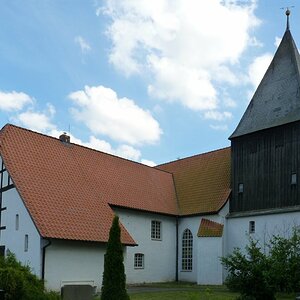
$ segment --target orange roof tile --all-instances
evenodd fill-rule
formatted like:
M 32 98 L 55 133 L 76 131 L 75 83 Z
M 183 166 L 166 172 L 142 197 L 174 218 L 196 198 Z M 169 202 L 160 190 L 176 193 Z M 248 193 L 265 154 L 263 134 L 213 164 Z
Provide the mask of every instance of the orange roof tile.
M 178 211 L 172 175 L 147 166 L 74 144 L 66 144 L 57 139 L 37 133 L 12 125 L 6 125 L 2 130 L 0 136 L 0 153 L 18 191 L 31 215 L 38 230 L 43 237 L 51 238 L 106 242 L 114 213 L 109 205 L 116 205 L 153 212 L 173 215 L 177 215 Z M 136 244 L 132 238 L 122 225 L 121 238 L 124 244 Z
M 222 237 L 223 233 L 223 224 L 218 223 L 204 218 L 202 218 L 199 228 L 198 233 L 198 237 Z
M 230 147 L 182 159 L 157 166 L 158 169 L 167 171 L 173 174 L 179 207 L 181 215 L 187 215 L 211 213 L 218 212 L 227 201 L 231 191 L 230 188 L 230 178 L 231 152 Z

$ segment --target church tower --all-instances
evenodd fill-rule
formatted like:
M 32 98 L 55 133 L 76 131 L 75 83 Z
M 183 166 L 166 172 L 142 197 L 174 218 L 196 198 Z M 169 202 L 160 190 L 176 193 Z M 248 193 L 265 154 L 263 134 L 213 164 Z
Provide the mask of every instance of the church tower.
M 229 139 L 231 140 L 232 174 L 231 184 L 232 188 L 232 198 L 230 202 L 230 211 L 231 215 L 256 211 L 292 209 L 296 206 L 300 207 L 300 85 L 300 56 L 290 31 L 289 24 L 289 10 L 287 10 L 287 28 L 272 61 L 237 127 Z

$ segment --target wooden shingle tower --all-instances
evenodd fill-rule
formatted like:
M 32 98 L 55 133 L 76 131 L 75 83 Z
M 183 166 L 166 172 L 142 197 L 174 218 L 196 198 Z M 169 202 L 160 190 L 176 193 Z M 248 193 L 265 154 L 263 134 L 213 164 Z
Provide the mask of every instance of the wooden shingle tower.
M 300 206 L 300 84 L 300 56 L 290 31 L 289 24 L 289 10 L 287 10 L 287 27 L 276 53 L 236 129 L 230 137 L 232 153 L 232 178 L 231 182 L 232 192 L 232 198 L 230 204 L 230 213 L 232 214 L 262 210 L 292 210 Z

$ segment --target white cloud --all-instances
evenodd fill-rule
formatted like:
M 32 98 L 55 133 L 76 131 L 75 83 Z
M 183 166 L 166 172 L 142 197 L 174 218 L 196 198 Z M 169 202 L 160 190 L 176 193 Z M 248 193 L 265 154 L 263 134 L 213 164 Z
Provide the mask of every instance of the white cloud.
M 80 36 L 76 36 L 74 40 L 76 44 L 78 44 L 80 47 L 82 53 L 86 53 L 90 51 L 91 49 L 91 47 L 88 43 L 84 38 Z
M 18 92 L 14 91 L 10 92 L 4 92 L 0 91 L 0 110 L 9 111 L 21 110 L 26 105 L 31 104 L 33 103 L 33 99 L 28 95 L 22 92 Z
M 251 37 L 249 41 L 250 45 L 256 47 L 260 47 L 260 48 L 264 46 L 262 42 L 258 40 L 257 39 L 257 38 L 253 36 L 254 37 Z
M 85 142 L 80 139 L 69 133 L 71 144 L 72 143 L 84 146 L 93 149 L 124 158 L 132 160 L 137 161 L 139 160 L 141 156 L 141 152 L 137 149 L 133 148 L 132 146 L 126 145 L 121 145 L 114 149 L 107 141 L 98 139 L 94 136 L 89 136 L 89 141 Z M 49 134 L 54 137 L 58 138 L 62 133 L 63 132 L 56 129 L 53 130 L 51 130 Z
M 56 111 L 55 107 L 50 103 L 47 103 L 46 106 L 47 106 L 47 110 L 50 116 L 53 117 L 55 115 Z
M 158 123 L 152 116 L 150 112 L 141 108 L 135 104 L 133 100 L 126 98 L 118 98 L 117 94 L 111 89 L 102 86 L 92 87 L 86 86 L 84 90 L 77 91 L 70 94 L 69 97 L 76 106 L 71 109 L 71 111 L 75 119 L 83 123 L 96 135 L 98 134 L 105 135 L 116 141 L 136 145 L 134 144 L 154 143 L 158 141 L 162 132 Z
M 98 139 L 95 137 L 90 135 L 89 142 L 83 142 L 73 136 L 72 135 L 71 140 L 72 142 L 86 146 L 86 147 L 94 149 L 108 153 L 113 154 L 114 152 L 110 144 L 107 142 L 103 140 Z
M 218 90 L 214 80 L 236 85 L 238 81 L 232 70 L 233 65 L 238 62 L 241 55 L 248 46 L 260 46 L 259 42 L 249 34 L 251 29 L 260 23 L 254 14 L 256 0 L 244 1 L 233 1 L 211 0 L 207 1 L 189 0 L 158 1 L 140 0 L 106 0 L 104 6 L 97 10 L 97 14 L 105 14 L 111 18 L 112 22 L 108 28 L 107 33 L 112 42 L 112 47 L 109 54 L 109 60 L 116 68 L 127 76 L 134 74 L 141 74 L 146 71 L 152 75 L 148 87 L 149 95 L 171 102 L 178 102 L 193 110 L 211 110 L 219 107 L 218 96 Z
M 50 130 L 54 130 L 56 127 L 53 123 L 52 125 L 51 119 L 54 115 L 55 114 L 55 110 L 54 106 L 48 103 L 47 106 L 47 110 L 43 112 L 39 112 L 31 110 L 26 110 L 28 111 L 18 114 L 14 119 L 16 122 L 32 130 L 45 133 L 46 132 Z
M 150 160 L 144 159 L 143 160 L 142 158 L 141 163 L 148 166 L 153 167 L 157 165 L 156 163 Z
M 228 112 L 211 111 L 206 111 L 203 118 L 218 121 L 222 121 L 233 118 L 232 117 L 232 113 Z
M 274 56 L 270 53 L 267 53 L 255 58 L 251 65 L 249 67 L 248 74 L 250 83 L 252 84 L 255 89 L 259 84 L 263 77 L 267 69 L 270 64 L 273 57 Z
M 127 145 L 121 145 L 114 151 L 115 155 L 120 156 L 124 158 L 131 159 L 137 161 L 140 159 L 141 155 L 141 154 L 140 150 L 136 149 L 131 146 Z
M 236 101 L 235 101 L 231 98 L 227 96 L 226 95 L 223 99 L 223 103 L 225 107 L 233 108 L 237 106 Z
M 52 124 L 48 116 L 43 113 L 36 112 L 32 111 L 28 111 L 20 114 L 17 117 L 19 121 L 24 126 L 32 130 L 40 132 L 44 132 L 51 129 L 55 128 L 55 125 Z
M 200 74 L 199 70 L 188 68 L 182 65 L 178 65 L 175 61 L 170 60 L 166 58 L 159 59 L 154 56 L 148 58 L 151 62 L 153 70 L 156 74 L 153 84 L 148 86 L 148 91 L 150 95 L 172 102 L 175 101 L 181 102 L 185 106 L 191 109 L 198 110 L 212 109 L 216 107 L 217 103 L 216 98 L 216 92 L 211 82 L 210 82 L 208 74 Z M 198 89 L 200 85 L 202 89 Z
M 210 128 L 214 129 L 212 130 L 221 131 L 226 131 L 228 130 L 228 126 L 226 125 L 210 125 Z
M 282 39 L 283 38 L 277 36 L 276 35 L 274 44 L 276 48 L 278 48 L 280 43 Z

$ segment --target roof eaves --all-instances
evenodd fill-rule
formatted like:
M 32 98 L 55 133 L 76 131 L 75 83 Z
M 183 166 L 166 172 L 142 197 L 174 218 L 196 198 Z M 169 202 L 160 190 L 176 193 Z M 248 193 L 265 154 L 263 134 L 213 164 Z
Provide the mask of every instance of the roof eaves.
M 143 212 L 147 213 L 151 213 L 161 215 L 174 217 L 178 216 L 178 212 L 176 213 L 169 213 L 157 211 L 141 209 L 139 208 L 128 206 L 120 205 L 112 203 L 108 203 L 108 204 L 112 209 L 115 208 L 125 209 L 127 210 Z

